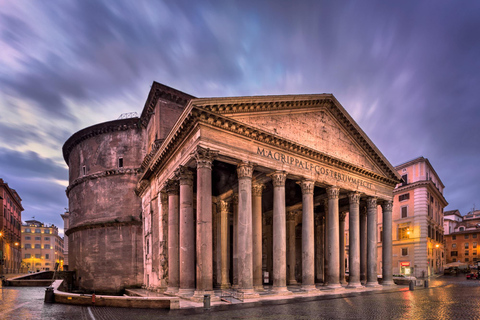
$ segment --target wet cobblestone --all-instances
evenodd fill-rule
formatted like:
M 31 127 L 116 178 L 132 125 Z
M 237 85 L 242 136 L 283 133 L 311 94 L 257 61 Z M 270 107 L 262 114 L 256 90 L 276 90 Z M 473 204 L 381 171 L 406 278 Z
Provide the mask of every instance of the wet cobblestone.
M 480 319 L 480 280 L 467 280 L 463 277 L 442 277 L 430 281 L 430 287 L 410 291 L 406 288 L 396 292 L 384 292 L 368 293 L 346 298 L 333 298 L 324 300 L 246 308 L 239 306 L 225 311 L 196 309 L 171 310 L 134 309 L 75 306 L 43 303 L 45 288 L 0 288 L 0 319 L 93 319 L 104 320 L 127 319 L 184 319 L 187 315 L 189 319 L 457 319 Z

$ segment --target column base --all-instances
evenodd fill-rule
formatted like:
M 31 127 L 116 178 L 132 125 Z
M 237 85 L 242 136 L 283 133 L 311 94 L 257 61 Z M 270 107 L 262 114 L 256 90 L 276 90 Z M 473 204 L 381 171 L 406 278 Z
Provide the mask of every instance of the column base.
M 363 288 L 363 285 L 359 282 L 355 282 L 357 283 L 349 283 L 346 288 L 351 289 L 356 289 Z
M 179 289 L 178 293 L 177 291 L 177 296 L 184 298 L 187 298 L 193 296 L 195 290 L 192 288 L 188 289 Z
M 242 294 L 243 295 L 243 299 L 250 299 L 259 298 L 259 294 L 254 291 L 254 289 L 238 289 L 238 292 Z
M 281 286 L 283 287 L 273 287 L 271 293 L 277 295 L 290 295 L 294 294 L 292 292 L 288 290 L 286 286 Z
M 390 280 L 382 282 L 382 285 L 385 286 L 392 286 L 396 285 L 393 280 Z
M 316 287 L 315 285 L 302 285 L 301 288 L 302 291 L 308 294 L 318 293 L 317 292 L 319 291 Z
M 338 290 L 343 289 L 343 288 L 340 283 L 335 283 L 337 284 L 328 284 L 326 289 L 331 290 Z
M 226 284 L 221 284 L 220 287 L 220 289 L 230 289 L 231 287 L 230 283 L 224 283 Z
M 289 285 L 296 285 L 299 283 L 297 281 L 293 279 L 294 280 L 288 280 L 287 283 Z
M 195 290 L 193 296 L 189 299 L 195 302 L 203 302 L 204 300 L 204 295 L 209 294 L 210 296 L 210 301 L 212 302 L 216 301 L 220 301 L 220 298 L 216 296 L 213 290 Z
M 169 295 L 174 296 L 178 293 L 179 289 L 178 287 L 167 287 L 167 289 L 164 293 L 165 295 Z
M 262 292 L 266 290 L 264 289 L 263 285 L 260 286 L 254 286 L 254 290 L 258 292 Z
M 365 286 L 368 287 L 378 287 L 380 286 L 378 282 L 379 281 L 369 281 L 371 282 L 367 282 Z

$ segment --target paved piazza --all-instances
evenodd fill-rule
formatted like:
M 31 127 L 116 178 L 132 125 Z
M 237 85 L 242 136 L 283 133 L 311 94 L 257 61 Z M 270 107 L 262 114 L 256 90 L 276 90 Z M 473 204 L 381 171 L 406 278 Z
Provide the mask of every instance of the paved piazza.
M 182 319 L 187 317 L 191 319 L 478 319 L 480 312 L 480 281 L 468 280 L 462 277 L 441 277 L 430 281 L 430 288 L 417 288 L 413 292 L 405 288 L 397 292 L 387 292 L 371 294 L 364 294 L 346 298 L 336 298 L 327 300 L 247 308 L 240 308 L 236 306 L 230 310 L 221 311 L 200 309 L 194 310 L 174 310 L 170 311 L 162 310 L 134 309 L 70 306 L 57 304 L 50 305 L 43 303 L 45 288 L 0 288 L 1 301 L 0 306 L 0 313 L 2 319 L 150 319 Z

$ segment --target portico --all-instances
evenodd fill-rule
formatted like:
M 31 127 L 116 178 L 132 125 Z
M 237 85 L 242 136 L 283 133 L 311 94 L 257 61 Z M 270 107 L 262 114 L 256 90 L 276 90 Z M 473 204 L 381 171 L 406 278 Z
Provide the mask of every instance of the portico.
M 344 213 L 349 211 L 349 279 L 346 289 L 377 285 L 376 254 L 377 237 L 376 214 L 379 204 L 383 209 L 384 238 L 391 235 L 391 228 L 385 227 L 391 220 L 392 191 L 399 179 L 398 174 L 380 152 L 331 94 L 316 95 L 196 99 L 191 100 L 166 139 L 143 166 L 144 170 L 136 191 L 142 198 L 144 203 L 149 203 L 153 191 L 168 193 L 168 220 L 168 271 L 168 289 L 166 293 L 199 300 L 216 287 L 227 289 L 233 286 L 247 298 L 259 296 L 257 292 L 262 291 L 266 272 L 274 294 L 290 295 L 287 284 L 299 284 L 304 292 L 315 293 L 319 280 L 326 290 L 343 290 L 345 271 Z M 391 247 L 383 250 L 383 283 L 392 284 Z M 362 213 L 366 209 L 366 228 L 362 229 Z M 366 282 L 362 283 L 361 270 L 366 270 Z

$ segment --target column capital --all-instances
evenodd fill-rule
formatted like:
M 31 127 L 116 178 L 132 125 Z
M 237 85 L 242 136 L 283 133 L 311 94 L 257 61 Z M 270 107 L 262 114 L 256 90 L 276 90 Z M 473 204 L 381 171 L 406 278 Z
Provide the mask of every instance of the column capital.
M 276 171 L 268 175 L 269 176 L 272 178 L 272 182 L 274 187 L 281 187 L 285 186 L 286 179 L 287 173 L 284 171 Z
M 349 194 L 348 192 L 349 203 L 352 204 L 359 204 L 360 202 L 360 198 L 361 194 L 357 192 L 350 192 Z
M 255 183 L 252 185 L 252 195 L 255 196 L 262 196 L 263 189 L 266 187 L 263 184 Z
M 298 211 L 288 211 L 286 215 L 286 220 L 288 221 L 292 221 L 292 220 L 294 221 L 298 213 Z
M 381 204 L 382 208 L 383 211 L 387 211 L 391 212 L 393 207 L 393 201 L 392 201 L 388 200 L 390 201 L 385 201 Z
M 180 166 L 175 172 L 175 176 L 179 179 L 180 185 L 187 185 L 192 186 L 193 184 L 193 174 L 190 170 L 190 169 L 184 166 Z
M 168 193 L 166 191 L 162 190 L 160 193 L 160 198 L 162 206 L 163 205 L 167 205 L 168 203 Z
M 233 194 L 232 198 L 232 202 L 234 205 L 238 205 L 238 193 L 234 193 L 236 194 Z
M 302 190 L 302 194 L 313 194 L 314 190 L 314 182 L 315 181 L 306 179 L 304 180 L 299 181 L 296 183 L 300 185 Z
M 340 188 L 339 188 L 335 186 L 331 186 L 326 189 L 328 197 L 328 199 L 338 199 L 339 197 Z
M 169 195 L 178 195 L 179 193 L 179 187 L 178 180 L 170 179 L 168 179 L 165 183 L 164 187 L 166 191 Z
M 366 199 L 367 205 L 367 209 L 375 208 L 377 205 L 377 198 L 375 197 L 369 197 Z
M 230 203 L 227 201 L 221 200 L 220 203 L 220 212 L 223 213 L 228 213 L 230 208 Z
M 243 162 L 237 165 L 237 175 L 239 179 L 243 178 L 247 178 L 251 179 L 253 174 L 253 165 L 249 162 Z
M 197 146 L 197 148 L 192 154 L 192 155 L 195 159 L 197 163 L 197 168 L 204 168 L 211 169 L 212 164 L 213 160 L 217 157 L 218 153 L 218 151 L 213 151 L 208 148 L 204 148 L 200 146 Z
M 346 215 L 347 212 L 345 210 L 344 212 L 340 212 L 339 216 L 339 220 L 342 222 L 345 221 Z

